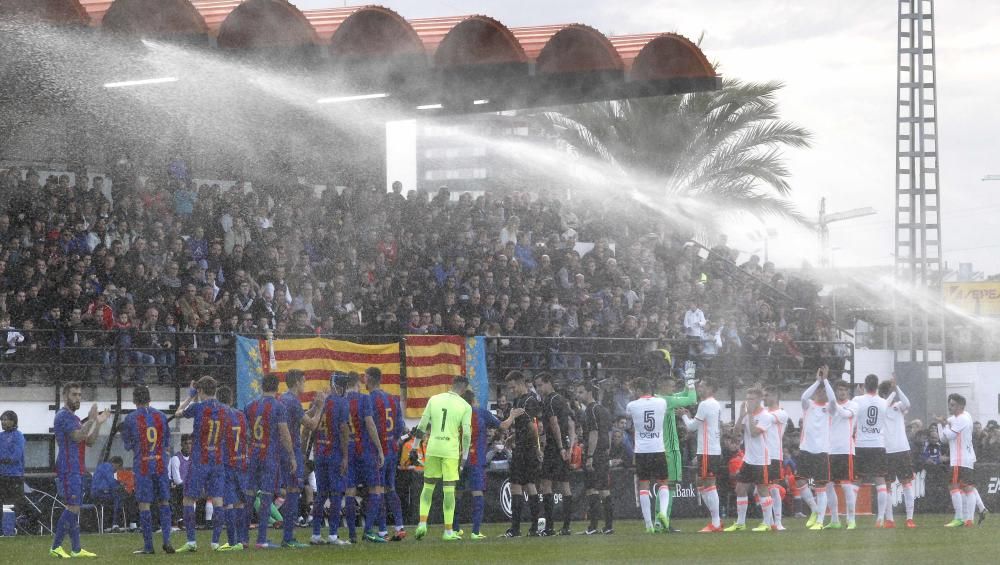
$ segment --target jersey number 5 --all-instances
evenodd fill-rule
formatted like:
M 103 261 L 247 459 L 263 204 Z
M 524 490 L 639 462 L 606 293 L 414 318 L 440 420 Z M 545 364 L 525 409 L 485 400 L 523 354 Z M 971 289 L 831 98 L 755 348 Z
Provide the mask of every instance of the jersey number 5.
M 652 432 L 655 428 L 654 410 L 648 410 L 644 412 L 644 429 L 648 432 Z

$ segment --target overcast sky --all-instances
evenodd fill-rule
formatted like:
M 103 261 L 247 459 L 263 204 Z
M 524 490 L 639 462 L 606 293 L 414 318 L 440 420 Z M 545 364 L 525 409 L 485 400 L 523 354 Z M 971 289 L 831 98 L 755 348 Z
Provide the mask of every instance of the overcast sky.
M 828 213 L 869 206 L 879 210 L 877 215 L 830 227 L 835 265 L 890 265 L 893 248 L 893 213 L 896 82 L 895 69 L 897 2 L 890 0 L 787 1 L 775 0 L 731 0 L 499 1 L 386 0 L 380 3 L 408 18 L 485 13 L 512 27 L 569 22 L 586 23 L 609 35 L 665 31 L 677 32 L 694 39 L 704 34 L 702 47 L 710 60 L 719 62 L 722 75 L 748 80 L 780 80 L 787 84 L 779 98 L 783 116 L 815 133 L 814 148 L 788 152 L 795 201 L 801 211 L 815 216 L 820 198 L 826 196 Z M 973 262 L 977 271 L 1000 273 L 1000 182 L 981 182 L 985 174 L 1000 174 L 997 133 L 1000 128 L 1000 66 L 1000 37 L 995 28 L 1000 19 L 1000 3 L 992 0 L 963 0 L 936 2 L 939 157 L 941 175 L 944 258 L 953 270 L 962 262 Z M 805 260 L 818 264 L 818 248 L 814 236 L 780 225 L 778 239 L 770 241 L 771 258 L 781 265 L 798 266 Z M 746 239 L 747 227 L 729 235 L 739 248 L 749 251 L 762 245 Z M 302 9 L 341 6 L 336 0 L 291 0 Z

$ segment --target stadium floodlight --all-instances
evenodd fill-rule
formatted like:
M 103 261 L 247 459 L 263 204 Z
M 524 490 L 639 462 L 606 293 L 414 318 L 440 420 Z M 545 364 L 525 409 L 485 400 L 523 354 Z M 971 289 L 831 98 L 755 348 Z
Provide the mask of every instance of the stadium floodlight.
M 439 103 L 437 104 L 432 104 L 420 105 L 415 108 L 418 110 L 427 110 L 442 109 L 443 105 Z
M 328 104 L 350 102 L 375 99 L 380 99 L 389 97 L 389 93 L 373 93 L 371 94 L 345 96 L 324 98 L 317 100 L 317 104 Z
M 484 105 L 489 103 L 490 101 L 487 99 L 478 99 L 473 101 L 474 106 L 475 105 Z
M 103 87 L 108 89 L 115 88 L 122 88 L 158 84 L 177 82 L 180 79 L 173 77 L 163 77 L 161 78 L 145 79 L 117 82 L 113 82 L 104 84 Z

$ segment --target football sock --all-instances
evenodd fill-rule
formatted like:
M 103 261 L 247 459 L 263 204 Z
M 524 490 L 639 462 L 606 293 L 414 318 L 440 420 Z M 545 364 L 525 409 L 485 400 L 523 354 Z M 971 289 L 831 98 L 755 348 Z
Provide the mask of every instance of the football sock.
M 68 524 L 68 527 L 72 551 L 75 553 L 79 552 L 81 548 L 80 535 L 79 515 L 71 512 L 67 512 L 70 516 L 70 520 Z
M 773 511 L 772 513 L 773 503 L 771 496 L 766 496 L 760 499 L 760 504 L 762 511 L 762 515 L 764 524 L 770 526 L 774 524 Z
M 800 489 L 800 494 L 801 500 L 805 502 L 811 513 L 817 513 L 817 503 L 815 498 L 811 490 L 807 484 Z
M 543 495 L 544 514 L 546 522 L 546 528 L 552 528 L 555 523 L 555 508 L 554 493 L 548 493 Z
M 152 535 L 152 515 L 150 510 L 141 510 L 139 515 L 141 528 L 144 544 L 144 548 L 147 552 L 153 550 Z
M 983 501 L 977 488 L 974 488 L 972 491 L 975 497 L 976 504 L 976 508 L 981 512 L 987 509 Z
M 343 497 L 340 493 L 336 493 L 331 496 L 330 513 L 328 525 L 329 535 L 337 536 L 341 520 L 342 510 L 342 503 Z
M 219 542 L 225 521 L 225 509 L 221 506 L 214 511 L 213 518 L 212 543 L 216 544 Z
M 702 488 L 702 498 L 709 511 L 711 517 L 712 525 L 716 527 L 721 526 L 720 512 L 719 503 L 720 503 L 717 488 L 715 485 L 710 485 Z
M 187 542 L 192 543 L 196 542 L 196 533 L 195 510 L 194 504 L 193 504 L 183 506 L 183 516 L 187 537 Z
M 388 508 L 388 510 L 392 513 L 397 531 L 404 528 L 403 515 L 401 505 L 401 501 L 398 494 L 395 490 L 392 490 L 387 492 L 385 496 Z
M 668 518 L 672 515 L 672 506 L 674 497 L 670 495 L 670 485 L 661 485 L 661 489 L 665 488 L 667 493 L 667 502 L 665 508 L 662 504 L 662 500 L 660 507 L 662 513 L 663 511 Z M 661 495 L 662 498 L 662 492 Z
M 249 545 L 250 541 L 250 527 L 252 519 L 253 508 L 252 505 L 245 505 L 241 510 L 243 511 L 238 514 L 240 521 L 240 529 L 242 541 L 245 545 Z
M 524 500 L 522 494 L 513 494 L 512 492 L 511 499 L 512 499 L 511 506 L 512 504 L 511 529 L 514 531 L 519 531 Z
M 231 506 L 225 508 L 225 518 L 227 541 L 230 546 L 237 544 L 239 541 L 237 538 L 237 516 L 238 512 Z
M 775 485 L 771 485 L 770 490 L 770 496 L 772 503 L 773 523 L 779 526 L 782 522 L 783 503 L 780 489 Z
M 345 495 L 344 516 L 347 526 L 349 538 L 354 539 L 356 536 L 356 505 L 357 503 L 355 495 Z
M 670 495 L 670 487 L 667 485 L 660 485 L 657 493 L 658 497 L 659 508 L 663 511 L 668 518 L 670 517 L 670 511 L 672 503 L 672 498 Z
M 569 529 L 572 521 L 573 506 L 572 505 L 573 499 L 572 495 L 566 495 L 564 494 L 562 499 L 563 527 L 565 529 Z
M 602 502 L 604 510 L 605 516 L 605 526 L 608 530 L 613 528 L 614 513 L 613 512 L 613 500 L 610 494 L 609 496 L 604 497 Z
M 884 521 L 894 521 L 894 511 L 893 498 L 890 492 L 888 499 L 885 509 L 884 514 Z
M 600 510 L 600 495 L 595 493 L 588 495 L 588 507 L 589 529 L 592 530 L 596 530 L 598 525 L 598 518 Z
M 836 524 L 840 523 L 839 514 L 839 500 L 836 489 L 836 484 L 832 482 L 827 484 L 827 505 L 831 513 L 831 523 Z
M 639 492 L 640 506 L 646 529 L 650 529 L 653 528 L 652 517 L 650 492 L 647 490 L 640 490 Z
M 538 495 L 529 495 L 529 508 L 532 522 L 529 530 L 537 530 L 538 521 L 541 511 L 541 506 Z
M 952 504 L 955 512 L 954 519 L 959 520 L 964 520 L 963 496 L 961 489 L 955 488 L 950 491 L 950 493 Z
M 483 496 L 473 496 L 472 505 L 472 529 L 473 533 L 479 533 L 483 517 L 485 500 Z
M 172 515 L 171 508 L 167 503 L 159 507 L 159 517 L 162 538 L 165 545 L 170 543 L 170 539 L 172 527 Z
M 963 498 L 964 520 L 968 521 L 969 520 L 973 520 L 976 508 L 976 495 L 974 490 L 969 492 L 963 492 Z
M 386 493 L 381 496 L 381 502 L 378 509 L 377 524 L 378 530 L 380 533 L 387 532 L 387 516 L 388 512 L 386 507 L 388 502 Z
M 453 527 L 456 504 L 455 489 L 455 485 L 447 485 L 443 487 L 443 514 L 445 529 L 451 531 Z
M 425 483 L 421 492 L 420 499 L 420 518 L 419 520 L 420 524 L 426 524 L 430 510 L 436 485 L 433 483 Z
M 52 548 L 54 549 L 61 546 L 65 537 L 68 527 L 68 515 L 73 514 L 68 509 L 64 509 L 59 519 L 56 524 L 54 535 Z
M 260 501 L 259 507 L 257 511 L 258 522 L 257 543 L 262 544 L 267 543 L 267 536 L 269 524 L 270 508 L 273 499 L 273 495 L 266 493 L 261 493 L 259 497 Z
M 312 511 L 312 536 L 320 536 L 322 533 L 322 529 L 324 514 L 324 508 L 327 496 L 317 494 L 314 499 Z
M 876 512 L 877 519 L 881 519 L 885 516 L 888 499 L 887 487 L 884 483 L 880 485 L 876 485 L 877 499 L 877 514 Z
M 748 507 L 748 497 L 744 496 L 737 496 L 736 500 L 737 510 L 737 524 L 745 524 L 746 520 L 746 516 Z
M 817 515 L 816 523 L 822 524 L 825 519 L 825 514 L 826 516 L 828 494 L 825 485 L 821 488 L 818 488 L 815 496 L 815 511 Z
M 857 498 L 858 487 L 852 483 L 844 483 L 843 486 L 845 497 L 846 514 L 848 523 L 855 521 L 856 500 Z
M 289 542 L 293 540 L 295 528 L 298 516 L 299 504 L 301 492 L 289 492 L 285 500 L 284 509 L 282 516 L 283 526 L 283 541 Z
M 367 500 L 365 515 L 365 531 L 368 532 L 376 528 L 377 528 L 378 516 L 382 508 L 382 502 L 383 498 L 382 494 L 377 494 L 369 493 Z M 453 489 L 454 494 L 454 486 Z

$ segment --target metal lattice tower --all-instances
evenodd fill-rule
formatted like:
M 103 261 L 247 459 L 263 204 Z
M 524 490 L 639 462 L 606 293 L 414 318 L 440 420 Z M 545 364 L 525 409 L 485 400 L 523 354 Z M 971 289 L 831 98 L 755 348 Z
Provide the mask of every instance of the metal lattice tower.
M 934 19 L 934 0 L 898 0 L 896 164 L 895 240 L 895 275 L 901 290 L 895 310 L 895 358 L 897 371 L 909 374 L 907 381 L 923 384 L 925 405 L 930 414 L 944 403 L 944 315 L 939 303 L 942 271 Z

